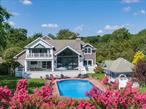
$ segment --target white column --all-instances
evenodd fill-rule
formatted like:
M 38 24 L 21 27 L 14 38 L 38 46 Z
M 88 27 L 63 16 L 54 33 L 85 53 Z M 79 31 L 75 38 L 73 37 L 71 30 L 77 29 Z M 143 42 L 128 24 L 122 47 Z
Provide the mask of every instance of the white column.
M 52 65 L 52 73 L 54 70 L 54 61 L 53 59 L 51 63 Z
M 83 57 L 78 56 L 78 63 L 79 65 L 77 66 L 82 67 L 83 67 Z
M 27 61 L 25 59 L 25 64 L 24 71 L 27 72 Z
M 26 58 L 29 54 L 29 49 L 26 49 Z
M 51 58 L 53 58 L 53 48 L 50 49 Z

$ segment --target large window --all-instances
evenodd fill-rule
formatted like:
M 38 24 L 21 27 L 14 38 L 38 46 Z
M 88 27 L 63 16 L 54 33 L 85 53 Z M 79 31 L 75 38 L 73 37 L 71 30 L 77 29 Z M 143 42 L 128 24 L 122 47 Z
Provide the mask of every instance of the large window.
M 51 69 L 51 61 L 43 61 L 42 64 L 42 68 L 46 69 L 44 68 L 48 69 Z
M 41 49 L 43 48 L 34 48 L 33 50 L 32 48 L 32 53 L 47 53 L 47 49 L 45 48 Z
M 73 70 L 77 68 L 78 66 L 78 55 L 74 52 L 71 50 L 67 48 L 68 49 L 66 49 L 59 54 L 57 56 L 57 66 L 58 68 L 63 67 L 68 70 Z
M 86 67 L 90 66 L 93 66 L 93 60 L 84 60 L 84 66 L 88 66 Z
M 84 49 L 84 53 L 87 54 L 91 54 L 92 52 L 92 48 L 91 47 L 87 47 Z

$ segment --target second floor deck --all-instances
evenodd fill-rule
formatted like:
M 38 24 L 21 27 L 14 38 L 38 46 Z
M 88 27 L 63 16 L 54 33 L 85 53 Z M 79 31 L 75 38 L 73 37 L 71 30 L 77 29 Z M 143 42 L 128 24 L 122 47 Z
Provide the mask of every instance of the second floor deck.
M 52 58 L 53 57 L 52 54 L 48 53 L 28 53 L 27 55 L 26 53 L 26 58 Z

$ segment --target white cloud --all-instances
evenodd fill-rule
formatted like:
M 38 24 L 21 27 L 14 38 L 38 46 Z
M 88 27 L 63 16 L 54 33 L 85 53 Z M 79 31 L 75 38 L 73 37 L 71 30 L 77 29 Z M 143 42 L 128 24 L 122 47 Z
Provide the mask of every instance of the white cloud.
M 133 13 L 133 15 L 137 16 L 138 15 L 145 15 L 146 13 L 146 11 L 143 9 L 142 9 L 138 11 Z
M 142 14 L 146 14 L 146 12 L 143 8 L 142 10 L 140 10 L 141 15 Z
M 49 23 L 51 24 L 42 24 L 41 27 L 48 28 L 58 28 L 60 26 L 57 24 L 53 24 Z
M 32 1 L 30 0 L 21 0 L 22 4 L 27 5 L 31 5 L 32 3 Z
M 104 30 L 108 30 L 106 31 L 111 30 L 111 31 L 114 30 L 121 28 L 125 28 L 124 27 L 129 29 L 130 28 L 134 26 L 130 24 L 126 24 L 124 25 L 106 25 L 104 28 Z
M 125 3 L 136 3 L 140 2 L 140 0 L 121 0 Z
M 8 21 L 8 24 L 11 26 L 15 26 L 16 24 L 12 21 Z
M 125 25 L 107 25 L 103 28 L 106 30 L 115 30 L 121 28 L 125 27 L 123 26 Z
M 97 31 L 97 34 L 102 34 L 103 33 L 103 29 L 102 31 L 101 29 Z
M 74 28 L 75 31 L 79 32 L 83 31 L 84 27 L 84 25 L 80 25 Z
M 129 7 L 124 7 L 123 10 L 125 12 L 130 12 L 131 11 L 131 7 L 127 6 Z
M 97 34 L 102 35 L 103 33 L 107 33 L 112 32 L 116 30 L 121 28 L 125 28 L 129 29 L 133 27 L 133 25 L 126 23 L 128 24 L 118 25 L 104 25 L 106 26 L 102 29 L 99 29 L 97 32 Z

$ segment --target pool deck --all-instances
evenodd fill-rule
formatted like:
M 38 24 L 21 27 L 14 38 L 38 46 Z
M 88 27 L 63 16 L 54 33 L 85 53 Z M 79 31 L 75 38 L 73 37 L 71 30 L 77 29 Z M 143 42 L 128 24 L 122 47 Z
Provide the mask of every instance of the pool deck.
M 66 80 L 87 80 L 92 83 L 92 84 L 100 89 L 100 90 L 105 91 L 106 90 L 106 86 L 103 85 L 100 80 L 99 80 L 92 78 L 82 78 L 84 79 L 80 78 L 71 78 L 67 79 L 56 79 L 54 82 L 53 91 L 54 89 L 53 94 L 55 96 L 57 96 L 63 98 L 61 97 L 66 98 L 68 98 L 64 96 L 60 96 L 57 84 L 57 81 Z

